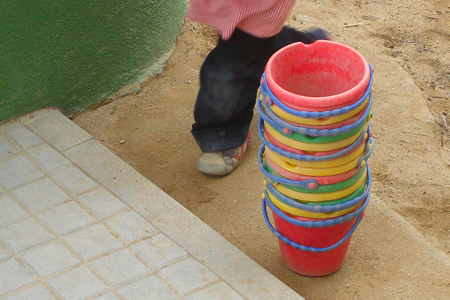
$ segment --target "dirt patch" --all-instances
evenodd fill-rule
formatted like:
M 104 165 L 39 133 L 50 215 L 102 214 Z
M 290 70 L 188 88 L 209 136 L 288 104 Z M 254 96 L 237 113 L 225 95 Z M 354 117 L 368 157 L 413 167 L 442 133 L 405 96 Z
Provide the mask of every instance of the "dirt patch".
M 364 236 L 391 235 L 391 231 L 380 233 L 376 225 L 376 211 L 369 215 L 360 235 L 356 231 L 344 267 L 335 275 L 319 279 L 306 278 L 292 273 L 281 262 L 277 241 L 267 228 L 261 215 L 260 202 L 263 176 L 257 167 L 257 149 L 260 144 L 255 121 L 251 127 L 254 144 L 237 170 L 225 178 L 210 178 L 199 173 L 195 167 L 200 151 L 190 133 L 190 127 L 193 122 L 192 113 L 198 87 L 199 68 L 205 57 L 215 44 L 216 35 L 213 29 L 200 24 L 186 23 L 179 37 L 175 52 L 165 66 L 163 74 L 145 83 L 139 93 L 127 96 L 75 117 L 74 121 L 89 132 L 124 160 L 264 267 L 308 299 L 375 299 L 374 291 L 385 289 L 386 298 L 421 298 L 412 284 L 427 274 L 414 274 L 415 278 L 394 287 L 396 264 L 383 257 L 385 244 L 372 244 L 367 248 L 358 247 Z M 372 193 L 388 207 L 398 213 L 424 235 L 430 244 L 448 255 L 450 250 L 449 234 L 450 228 L 449 205 L 450 193 L 449 106 L 450 84 L 450 35 L 449 31 L 450 7 L 446 1 L 393 0 L 389 1 L 370 0 L 314 1 L 297 2 L 288 24 L 302 30 L 320 26 L 328 29 L 337 41 L 348 45 L 360 51 L 374 67 L 374 98 L 372 126 L 375 138 L 375 151 L 369 162 L 373 176 Z M 436 294 L 446 298 L 441 291 L 448 291 L 448 278 L 443 279 L 447 286 L 440 281 L 432 284 Z M 360 279 L 356 285 L 345 281 L 347 273 Z M 391 263 L 391 267 L 381 271 L 381 266 Z

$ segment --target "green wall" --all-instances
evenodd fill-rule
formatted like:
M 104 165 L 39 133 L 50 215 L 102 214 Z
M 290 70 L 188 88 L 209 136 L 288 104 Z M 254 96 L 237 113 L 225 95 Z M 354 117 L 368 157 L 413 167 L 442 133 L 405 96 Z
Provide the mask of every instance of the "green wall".
M 9 0 L 0 2 L 0 120 L 5 120 L 44 107 L 58 107 L 68 115 L 107 98 L 125 86 L 136 82 L 149 74 L 162 56 L 171 50 L 182 25 L 186 8 L 186 0 L 93 0 Z

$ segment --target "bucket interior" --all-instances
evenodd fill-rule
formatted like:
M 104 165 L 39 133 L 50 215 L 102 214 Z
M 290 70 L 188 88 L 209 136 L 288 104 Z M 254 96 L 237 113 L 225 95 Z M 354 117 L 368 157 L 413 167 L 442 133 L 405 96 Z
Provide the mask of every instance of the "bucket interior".
M 334 43 L 316 43 L 309 45 L 305 45 L 301 44 L 296 47 L 289 47 L 275 54 L 272 59 L 270 71 L 272 79 L 280 88 L 297 95 L 308 97 L 326 97 L 340 94 L 348 91 L 355 87 L 362 81 L 365 74 L 367 66 L 364 60 L 358 53 L 350 48 Z

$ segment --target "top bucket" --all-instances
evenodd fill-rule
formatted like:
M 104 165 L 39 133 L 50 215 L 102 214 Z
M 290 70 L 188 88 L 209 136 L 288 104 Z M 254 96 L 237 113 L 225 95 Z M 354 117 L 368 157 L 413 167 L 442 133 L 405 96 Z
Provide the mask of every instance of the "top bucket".
M 364 57 L 355 50 L 345 45 L 331 41 L 319 40 L 311 44 L 295 43 L 282 48 L 271 57 L 266 65 L 265 74 L 268 86 L 277 99 L 292 109 L 303 110 L 327 111 L 350 105 L 358 101 L 365 93 L 369 85 L 370 77 L 370 66 Z

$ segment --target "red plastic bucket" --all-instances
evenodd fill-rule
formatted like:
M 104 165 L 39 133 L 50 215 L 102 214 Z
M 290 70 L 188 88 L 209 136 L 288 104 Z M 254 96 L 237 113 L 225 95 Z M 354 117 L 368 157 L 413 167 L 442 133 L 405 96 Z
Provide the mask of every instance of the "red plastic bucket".
M 278 239 L 281 255 L 283 260 L 287 267 L 295 272 L 303 275 L 315 277 L 328 275 L 337 271 L 342 265 L 346 256 L 350 240 L 349 238 L 339 247 L 329 251 L 320 253 L 316 252 L 303 251 L 295 248 Z M 300 244 L 317 247 L 324 247 L 337 242 L 342 239 L 354 224 L 357 217 L 347 222 L 329 227 L 319 228 L 304 228 L 299 226 L 295 226 L 283 220 L 275 213 L 273 213 L 277 230 L 287 238 Z M 315 220 L 302 217 L 296 217 L 290 216 L 298 220 Z
M 332 219 L 327 219 L 319 221 L 316 219 L 293 216 L 282 211 L 275 207 L 268 198 L 263 198 L 263 211 L 266 222 L 269 228 L 277 235 L 281 254 L 283 261 L 289 269 L 299 274 L 312 277 L 325 276 L 333 273 L 340 269 L 345 259 L 350 242 L 352 234 L 363 217 L 365 209 L 369 201 L 370 196 L 368 196 L 360 208 L 344 216 Z M 274 217 L 275 229 L 271 224 L 267 216 L 266 205 L 269 205 Z M 303 224 L 295 224 L 295 222 Z
M 345 45 L 332 41 L 320 40 L 311 44 L 295 43 L 282 48 L 271 57 L 266 65 L 265 74 L 268 86 L 276 97 L 287 106 L 297 110 L 303 110 L 326 111 L 353 104 L 363 96 L 369 84 L 370 78 L 370 67 L 365 58 L 355 50 Z

